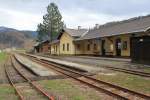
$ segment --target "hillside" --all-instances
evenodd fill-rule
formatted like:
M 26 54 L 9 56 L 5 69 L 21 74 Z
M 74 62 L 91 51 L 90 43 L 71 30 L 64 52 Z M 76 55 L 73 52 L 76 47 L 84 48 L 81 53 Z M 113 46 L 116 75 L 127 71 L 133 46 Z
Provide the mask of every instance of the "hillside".
M 0 49 L 11 47 L 22 48 L 27 48 L 27 49 L 31 48 L 34 42 L 33 42 L 36 36 L 36 32 L 32 31 L 22 31 L 10 28 L 4 27 L 0 27 Z

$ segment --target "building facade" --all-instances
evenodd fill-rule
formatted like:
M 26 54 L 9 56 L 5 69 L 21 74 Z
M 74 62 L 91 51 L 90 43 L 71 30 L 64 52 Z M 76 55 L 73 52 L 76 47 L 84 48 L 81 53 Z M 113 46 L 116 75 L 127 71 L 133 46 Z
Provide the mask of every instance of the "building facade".
M 60 55 L 60 46 L 59 42 L 60 44 L 59 40 L 56 40 L 50 43 L 51 50 L 51 54 L 54 55 Z

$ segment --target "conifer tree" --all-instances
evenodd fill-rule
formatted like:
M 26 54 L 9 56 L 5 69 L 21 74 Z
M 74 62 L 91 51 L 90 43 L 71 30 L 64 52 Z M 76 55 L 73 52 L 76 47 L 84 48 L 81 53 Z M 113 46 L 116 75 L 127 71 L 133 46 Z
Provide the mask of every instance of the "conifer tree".
M 58 35 L 59 33 L 63 28 L 64 24 L 62 20 L 62 17 L 56 4 L 54 3 L 50 3 L 47 8 L 47 12 L 43 17 L 43 21 L 42 25 L 41 22 L 38 26 L 37 33 L 38 31 L 38 37 L 37 37 L 40 41 L 46 37 L 48 36 L 50 41 L 54 40 Z
M 47 8 L 47 12 L 43 17 L 43 24 L 45 27 L 45 33 L 46 31 L 50 39 L 50 41 L 54 40 L 58 35 L 59 33 L 63 28 L 64 24 L 62 20 L 62 17 L 56 4 L 54 3 L 50 3 Z

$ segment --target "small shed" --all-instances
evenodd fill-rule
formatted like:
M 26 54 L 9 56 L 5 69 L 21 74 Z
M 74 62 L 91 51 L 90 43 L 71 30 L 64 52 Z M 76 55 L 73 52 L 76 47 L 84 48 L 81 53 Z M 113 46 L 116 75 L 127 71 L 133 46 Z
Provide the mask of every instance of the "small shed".
M 146 64 L 150 64 L 150 36 L 146 35 L 148 36 L 134 37 L 132 37 L 131 40 L 131 54 L 132 62 L 141 63 Z
M 41 52 L 44 53 L 48 53 L 50 49 L 50 41 L 49 40 L 45 40 L 41 42 Z

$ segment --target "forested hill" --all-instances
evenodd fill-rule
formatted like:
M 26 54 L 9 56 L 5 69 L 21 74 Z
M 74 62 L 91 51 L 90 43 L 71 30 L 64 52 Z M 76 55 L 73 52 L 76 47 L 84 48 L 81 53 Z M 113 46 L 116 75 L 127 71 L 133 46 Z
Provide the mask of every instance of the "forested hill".
M 33 44 L 33 42 L 37 34 L 35 31 L 22 31 L 11 28 L 4 27 L 0 27 L 0 49 L 11 47 L 24 48 L 31 48 Z

